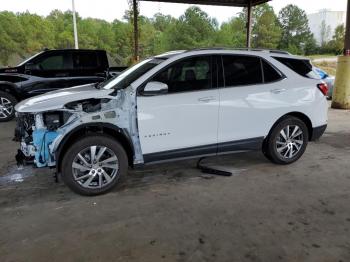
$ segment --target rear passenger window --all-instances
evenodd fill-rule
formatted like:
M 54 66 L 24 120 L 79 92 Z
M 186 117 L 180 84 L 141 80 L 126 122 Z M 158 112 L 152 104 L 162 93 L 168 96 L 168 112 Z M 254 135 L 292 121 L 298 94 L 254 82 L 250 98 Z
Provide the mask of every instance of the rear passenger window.
M 264 75 L 264 83 L 268 83 L 277 81 L 283 78 L 280 72 L 279 72 L 272 66 L 268 63 L 262 59 L 262 64 Z
M 319 79 L 319 78 L 315 72 L 314 72 L 311 64 L 309 60 L 303 59 L 299 59 L 280 57 L 272 57 L 275 59 L 291 69 L 292 70 L 298 74 L 302 76 L 314 79 Z
M 247 85 L 260 84 L 263 82 L 262 77 L 260 58 L 256 57 L 244 56 L 223 56 L 223 62 L 225 78 L 225 86 L 227 87 L 243 85 Z
M 78 53 L 73 53 L 73 65 L 75 69 L 93 69 L 99 67 L 98 61 L 96 53 L 92 52 L 85 52 L 87 53 L 81 52 L 76 52 Z

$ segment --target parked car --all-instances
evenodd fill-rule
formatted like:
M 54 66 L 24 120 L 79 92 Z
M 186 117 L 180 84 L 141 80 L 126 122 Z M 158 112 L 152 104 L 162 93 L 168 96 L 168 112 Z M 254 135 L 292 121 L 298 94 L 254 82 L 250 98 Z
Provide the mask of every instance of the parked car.
M 313 68 L 320 77 L 327 85 L 328 86 L 328 90 L 327 97 L 330 99 L 332 99 L 334 86 L 335 78 L 334 76 L 330 76 L 328 73 L 321 69 L 316 67 Z
M 120 67 L 110 68 L 108 62 L 106 52 L 102 50 L 85 50 L 81 49 L 77 50 L 66 49 L 64 50 L 47 50 L 39 53 L 31 57 L 15 67 L 0 69 L 0 122 L 9 121 L 14 117 L 14 106 L 17 102 L 27 98 L 55 90 L 85 84 L 105 81 L 109 74 L 114 74 L 126 68 Z
M 309 141 L 318 139 L 327 127 L 327 87 L 313 72 L 311 63 L 306 59 L 278 51 L 251 51 L 216 49 L 198 49 L 200 50 L 172 52 L 147 59 L 128 69 L 118 76 L 99 85 L 85 85 L 53 92 L 20 102 L 16 107 L 18 122 L 16 136 L 20 143 L 20 150 L 17 159 L 34 160 L 36 167 L 56 167 L 66 185 L 76 192 L 85 195 L 95 195 L 107 192 L 117 184 L 120 178 L 126 174 L 129 166 L 137 166 L 152 163 L 254 150 L 261 150 L 268 159 L 277 164 L 291 164 L 302 156 Z

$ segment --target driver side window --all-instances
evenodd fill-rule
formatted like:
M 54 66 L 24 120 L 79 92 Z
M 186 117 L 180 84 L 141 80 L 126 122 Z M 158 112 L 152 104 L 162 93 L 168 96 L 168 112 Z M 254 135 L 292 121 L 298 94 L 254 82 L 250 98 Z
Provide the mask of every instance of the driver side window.
M 194 57 L 182 60 L 164 70 L 153 77 L 152 81 L 162 82 L 168 85 L 168 93 L 172 93 L 194 91 L 212 88 L 212 77 L 211 58 L 212 57 L 208 56 L 200 57 Z

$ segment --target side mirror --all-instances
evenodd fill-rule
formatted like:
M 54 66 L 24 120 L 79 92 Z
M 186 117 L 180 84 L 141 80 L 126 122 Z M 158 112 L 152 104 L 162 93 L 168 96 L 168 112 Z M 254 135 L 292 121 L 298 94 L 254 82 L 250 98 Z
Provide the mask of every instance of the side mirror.
M 146 95 L 153 95 L 164 94 L 168 93 L 168 85 L 164 83 L 155 81 L 151 81 L 153 82 L 148 82 L 145 87 L 143 91 L 143 94 Z

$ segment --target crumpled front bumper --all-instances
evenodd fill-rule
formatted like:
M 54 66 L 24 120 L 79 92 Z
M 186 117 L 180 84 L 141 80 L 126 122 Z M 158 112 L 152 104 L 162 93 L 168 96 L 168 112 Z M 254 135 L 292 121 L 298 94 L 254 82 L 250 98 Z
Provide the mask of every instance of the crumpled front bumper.
M 36 126 L 36 121 L 41 121 L 32 115 L 30 116 L 24 115 L 17 115 L 17 125 L 15 129 L 15 135 L 14 140 L 20 142 L 19 148 L 15 157 L 18 165 L 33 164 L 37 167 L 54 166 L 55 162 L 54 156 L 50 153 L 52 152 L 51 145 L 56 138 L 59 134 L 56 132 L 47 130 L 45 126 L 43 126 L 41 122 L 38 129 Z

